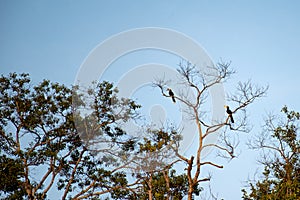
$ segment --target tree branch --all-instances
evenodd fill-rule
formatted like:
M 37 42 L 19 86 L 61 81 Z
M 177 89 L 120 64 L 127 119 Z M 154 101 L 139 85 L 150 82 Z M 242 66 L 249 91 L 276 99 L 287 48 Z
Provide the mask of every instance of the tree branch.
M 65 199 L 69 191 L 71 185 L 75 176 L 76 171 L 78 166 L 81 161 L 82 157 L 86 150 L 84 148 L 81 152 L 79 157 L 75 164 L 75 165 L 71 174 L 71 176 L 65 189 L 65 191 L 63 195 L 62 199 Z
M 218 168 L 223 168 L 223 166 L 222 165 L 218 165 L 214 163 L 208 161 L 206 162 L 200 163 L 200 165 L 211 165 Z

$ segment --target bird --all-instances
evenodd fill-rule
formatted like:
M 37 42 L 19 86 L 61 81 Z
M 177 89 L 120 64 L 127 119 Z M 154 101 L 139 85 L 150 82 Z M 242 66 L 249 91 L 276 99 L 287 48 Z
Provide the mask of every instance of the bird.
M 170 88 L 166 89 L 169 91 L 169 95 L 172 99 L 173 102 L 176 103 L 175 97 L 173 92 Z
M 226 111 L 229 116 L 232 123 L 234 123 L 234 120 L 232 114 L 233 114 L 229 107 L 230 106 L 224 106 L 226 109 Z

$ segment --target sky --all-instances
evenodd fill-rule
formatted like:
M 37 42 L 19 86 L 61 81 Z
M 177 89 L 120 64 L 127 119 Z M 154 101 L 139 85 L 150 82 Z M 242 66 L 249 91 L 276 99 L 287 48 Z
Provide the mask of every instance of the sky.
M 268 112 L 278 113 L 285 104 L 292 109 L 300 111 L 300 81 L 299 77 L 300 69 L 300 24 L 299 1 L 264 0 L 240 1 L 235 0 L 165 1 L 140 1 L 134 0 L 114 1 L 79 1 L 69 0 L 39 1 L 35 0 L 19 1 L 1 0 L 0 8 L 0 74 L 7 74 L 13 72 L 28 72 L 35 83 L 45 79 L 71 86 L 75 80 L 81 65 L 92 51 L 96 47 L 108 38 L 121 32 L 137 28 L 152 27 L 165 28 L 183 33 L 198 43 L 203 47 L 214 62 L 222 60 L 231 62 L 232 67 L 238 72 L 224 85 L 226 93 L 230 93 L 239 81 L 246 81 L 250 79 L 254 83 L 260 85 L 269 85 L 267 96 L 249 107 L 249 120 L 253 127 L 252 131 L 247 135 L 242 136 L 240 147 L 241 152 L 238 158 L 224 164 L 224 170 L 213 170 L 212 190 L 225 200 L 234 200 L 241 199 L 241 191 L 248 177 L 252 177 L 257 168 L 258 153 L 248 149 L 244 142 L 252 135 L 259 134 L 264 118 Z M 112 81 L 116 80 L 135 66 L 150 62 L 168 64 L 173 66 L 177 64 L 177 58 L 160 51 L 146 51 L 123 56 L 119 60 L 115 61 L 107 73 L 106 78 Z M 151 95 L 138 95 L 140 103 Z

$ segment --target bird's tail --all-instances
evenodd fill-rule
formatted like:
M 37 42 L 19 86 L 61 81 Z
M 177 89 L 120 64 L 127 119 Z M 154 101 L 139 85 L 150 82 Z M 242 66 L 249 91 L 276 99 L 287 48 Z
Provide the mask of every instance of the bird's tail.
M 232 115 L 230 115 L 231 122 L 234 123 L 234 120 Z
M 172 98 L 173 103 L 176 103 L 175 97 L 173 95 Z

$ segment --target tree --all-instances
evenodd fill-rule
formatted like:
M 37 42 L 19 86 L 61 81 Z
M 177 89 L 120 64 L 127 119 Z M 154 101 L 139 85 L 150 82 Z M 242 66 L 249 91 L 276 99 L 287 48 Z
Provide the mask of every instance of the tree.
M 186 174 L 188 182 L 188 198 L 189 200 L 193 199 L 193 195 L 196 185 L 202 182 L 211 180 L 209 176 L 205 177 L 201 174 L 201 169 L 205 166 L 211 166 L 215 168 L 223 168 L 223 166 L 209 160 L 205 160 L 203 156 L 204 151 L 209 148 L 213 148 L 220 151 L 225 156 L 227 155 L 231 159 L 235 157 L 234 151 L 236 146 L 227 134 L 229 127 L 230 132 L 248 131 L 246 117 L 246 107 L 254 102 L 258 98 L 263 97 L 267 91 L 267 87 L 255 87 L 250 81 L 243 83 L 239 83 L 237 87 L 237 91 L 234 95 L 230 95 L 228 98 L 235 106 L 231 112 L 235 117 L 239 116 L 233 124 L 229 122 L 230 114 L 226 119 L 215 122 L 209 122 L 204 113 L 205 109 L 204 104 L 208 91 L 216 85 L 228 80 L 235 72 L 230 69 L 230 63 L 220 63 L 215 66 L 209 66 L 209 71 L 205 73 L 198 70 L 192 63 L 186 62 L 181 62 L 179 65 L 178 73 L 181 78 L 180 84 L 184 86 L 184 90 L 176 92 L 176 88 L 172 88 L 175 95 L 170 96 L 170 94 L 166 92 L 168 87 L 169 80 L 159 79 L 153 84 L 159 88 L 163 96 L 169 98 L 171 97 L 176 99 L 176 102 L 180 102 L 186 108 L 182 111 L 189 114 L 190 118 L 197 127 L 198 138 L 197 139 L 197 149 L 195 153 L 188 158 L 179 152 L 179 143 L 173 143 L 172 146 L 176 156 L 186 165 Z M 219 143 L 205 143 L 205 139 L 213 135 L 217 135 L 222 131 L 223 133 Z M 188 91 L 194 94 L 195 98 L 192 98 Z
M 154 200 L 177 199 L 181 199 L 187 195 L 189 186 L 187 176 L 186 174 L 177 174 L 176 170 L 172 169 L 174 164 L 180 161 L 179 159 L 173 159 L 170 150 L 171 144 L 175 142 L 179 142 L 180 135 L 172 127 L 166 130 L 162 128 L 160 129 L 148 129 L 149 135 L 145 134 L 143 141 L 139 141 L 139 151 L 142 158 L 135 158 L 136 161 L 138 161 L 139 165 L 135 170 L 134 176 L 142 181 L 140 185 L 135 191 L 135 194 L 129 199 Z M 198 184 L 195 184 L 193 194 L 199 195 L 202 189 Z
M 234 144 L 230 141 L 226 131 L 247 131 L 245 108 L 257 98 L 261 97 L 266 93 L 266 88 L 256 88 L 249 82 L 239 84 L 237 93 L 229 97 L 235 106 L 231 114 L 235 119 L 234 125 L 229 122 L 229 117 L 221 121 L 210 123 L 203 114 L 203 104 L 208 89 L 225 80 L 234 72 L 229 69 L 229 64 L 219 64 L 211 70 L 218 73 L 206 74 L 201 73 L 188 63 L 181 64 L 178 71 L 187 87 L 194 91 L 196 99 L 190 100 L 183 92 L 180 96 L 174 89 L 173 98 L 186 106 L 188 112 L 198 128 L 198 144 L 196 153 L 190 157 L 186 157 L 179 152 L 181 133 L 173 127 L 163 127 L 159 129 L 144 127 L 140 138 L 131 136 L 123 128 L 123 123 L 138 117 L 137 110 L 141 107 L 130 99 L 117 97 L 118 89 L 108 82 L 95 83 L 94 88 L 83 88 L 76 86 L 69 88 L 63 85 L 45 80 L 35 85 L 31 81 L 28 74 L 21 74 L 11 73 L 6 77 L 2 75 L 0 79 L 0 136 L 1 154 L 0 158 L 1 174 L 0 194 L 7 199 L 47 199 L 51 188 L 56 188 L 60 191 L 61 199 L 97 199 L 104 196 L 114 199 L 179 199 L 186 195 L 190 199 L 201 192 L 200 182 L 207 181 L 211 178 L 202 176 L 201 171 L 203 166 L 223 167 L 211 161 L 203 158 L 203 150 L 213 147 L 228 154 L 230 158 L 234 158 Z M 222 130 L 221 143 L 215 144 L 204 143 L 204 139 Z M 186 170 L 184 174 L 177 174 L 173 167 L 176 162 L 184 163 Z M 167 85 L 163 80 L 156 83 L 165 97 L 170 97 L 166 90 Z
M 23 175 L 23 166 L 21 162 L 7 157 L 5 155 L 1 155 L 0 160 L 1 177 L 0 178 L 0 190 L 4 192 L 5 193 L 9 193 L 11 194 L 9 199 L 18 199 L 22 196 L 26 194 L 23 187 L 21 187 L 22 183 L 20 179 Z
M 140 139 L 131 137 L 122 128 L 123 123 L 138 116 L 137 111 L 140 106 L 131 100 L 117 97 L 118 90 L 112 84 L 107 82 L 98 83 L 82 92 L 78 86 L 71 88 L 45 80 L 33 86 L 28 74 L 20 74 L 12 73 L 7 76 L 0 76 L 0 142 L 1 146 L 0 167 L 0 194 L 7 199 L 46 199 L 51 188 L 55 188 L 60 191 L 61 199 L 96 199 L 104 195 L 108 196 L 113 199 L 160 199 L 171 198 L 180 199 L 187 194 L 188 187 L 186 175 L 178 175 L 172 167 L 175 161 L 166 165 L 164 161 L 169 150 L 168 145 L 171 141 L 178 141 L 178 134 L 171 129 L 167 130 L 161 129 L 157 130 L 147 129 L 144 136 Z M 196 185 L 193 193 L 200 193 L 200 188 Z M 128 167 L 133 171 L 132 177 L 128 173 Z
M 187 195 L 188 189 L 188 183 L 187 176 L 184 174 L 176 175 L 176 172 L 173 168 L 172 170 L 166 169 L 166 170 L 153 173 L 147 173 L 147 178 L 143 177 L 142 186 L 138 189 L 136 194 L 135 199 L 147 200 L 151 199 L 160 200 L 170 199 L 179 200 L 183 199 L 183 197 Z M 196 185 L 194 190 L 194 194 L 199 195 L 201 188 Z
M 111 83 L 105 82 L 97 84 L 96 93 L 91 94 L 93 98 L 92 104 L 93 110 L 92 115 L 80 116 L 75 108 L 85 106 L 81 96 L 76 87 L 72 90 L 63 85 L 45 80 L 33 87 L 28 74 L 21 74 L 11 73 L 6 77 L 2 75 L 0 79 L 0 138 L 1 154 L 0 158 L 1 174 L 0 194 L 7 199 L 43 199 L 47 198 L 48 191 L 57 184 L 57 188 L 62 191 L 62 199 L 69 197 L 75 199 L 80 199 L 92 197 L 98 197 L 102 194 L 109 193 L 112 197 L 116 196 L 120 198 L 125 197 L 129 193 L 127 189 L 130 185 L 127 180 L 126 174 L 107 160 L 96 157 L 93 151 L 89 151 L 87 145 L 82 142 L 81 134 L 75 124 L 75 119 L 82 122 L 88 122 L 90 117 L 97 117 L 97 126 L 93 133 L 105 135 L 119 148 L 129 152 L 131 141 L 124 139 L 125 132 L 117 126 L 118 122 L 134 116 L 136 111 L 139 107 L 134 101 L 127 99 L 119 100 L 115 98 L 117 91 Z M 120 110 L 118 119 L 114 118 L 111 113 L 116 108 Z M 75 99 L 76 107 L 71 101 Z M 113 100 L 114 104 L 110 105 Z
M 299 126 L 300 115 L 299 112 L 289 111 L 285 105 L 281 111 L 285 116 L 285 120 L 282 119 L 276 116 L 271 116 L 266 120 L 265 129 L 261 135 L 256 137 L 256 139 L 249 144 L 251 148 L 259 150 L 263 152 L 263 157 L 261 161 L 265 168 L 263 174 L 263 178 L 255 183 L 250 182 L 250 189 L 249 193 L 243 188 L 243 199 L 248 200 L 273 199 L 282 199 L 291 200 L 300 198 L 300 149 Z

